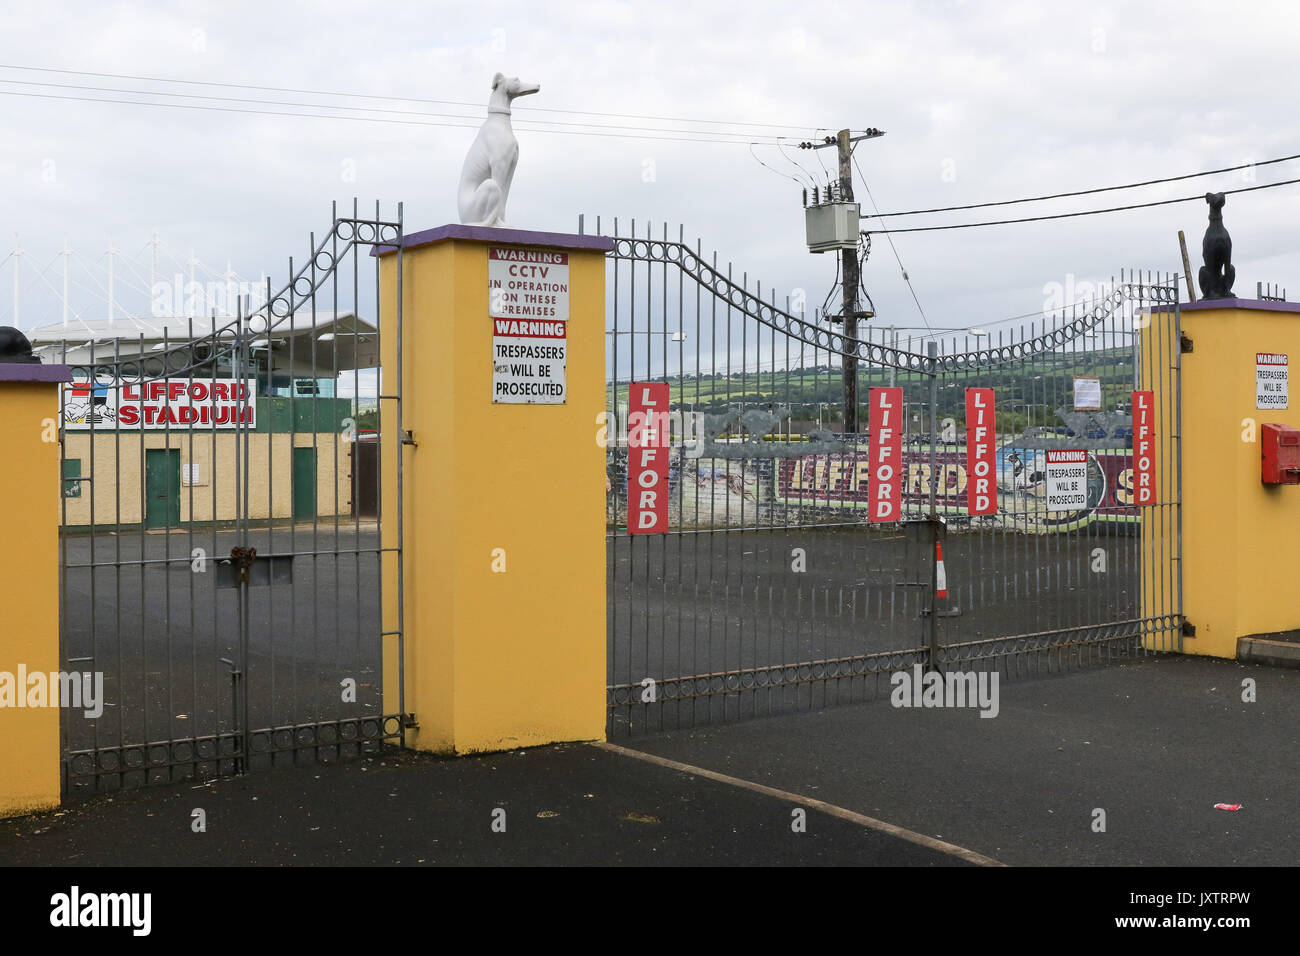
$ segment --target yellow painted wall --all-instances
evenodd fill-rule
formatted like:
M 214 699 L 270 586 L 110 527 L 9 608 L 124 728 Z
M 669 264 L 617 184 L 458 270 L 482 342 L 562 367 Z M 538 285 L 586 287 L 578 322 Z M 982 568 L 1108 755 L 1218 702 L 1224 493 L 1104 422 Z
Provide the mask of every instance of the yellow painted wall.
M 404 350 L 403 415 L 417 445 L 404 447 L 406 709 L 415 713 L 420 726 L 407 742 L 423 750 L 464 753 L 604 737 L 606 669 L 604 451 L 596 442 L 597 417 L 604 409 L 604 253 L 571 249 L 566 405 L 498 405 L 491 402 L 492 328 L 488 313 L 488 245 L 456 238 L 403 251 Z M 381 264 L 381 317 L 391 322 L 396 297 L 397 255 L 388 254 Z M 383 454 L 385 500 L 394 501 L 396 435 L 386 424 Z M 383 325 L 384 390 L 394 383 L 395 335 Z M 389 621 L 395 620 L 395 580 L 391 567 L 384 588 Z M 396 661 L 386 658 L 385 691 L 395 688 Z M 492 572 L 493 549 L 504 549 L 507 572 Z M 388 544 L 395 516 L 384 516 L 384 535 Z
M 1184 652 L 1234 658 L 1240 636 L 1300 628 L 1300 604 L 1295 595 L 1300 568 L 1300 485 L 1271 487 L 1261 484 L 1258 425 L 1271 421 L 1300 426 L 1300 395 L 1293 380 L 1289 411 L 1256 410 L 1255 353 L 1287 352 L 1294 368 L 1300 361 L 1300 314 L 1249 308 L 1216 308 L 1182 312 L 1182 329 L 1194 342 L 1194 352 L 1182 356 L 1183 516 L 1184 612 L 1197 634 L 1184 639 Z M 1256 441 L 1244 440 L 1253 421 Z
M 4 600 L 4 619 L 0 627 L 0 670 L 15 674 L 22 663 L 29 673 L 59 671 L 58 564 L 57 540 L 59 459 L 57 442 L 45 440 L 43 420 L 58 421 L 58 386 L 53 383 L 0 382 L 0 502 L 6 503 L 4 529 L 7 545 L 0 549 L 0 579 Z M 0 817 L 54 807 L 60 801 L 60 714 L 58 708 L 0 708 Z
M 64 499 L 67 507 L 63 523 L 72 526 L 99 524 L 138 524 L 143 520 L 143 449 L 178 448 L 182 467 L 193 462 L 201 466 L 201 484 L 181 486 L 181 521 L 208 521 L 215 520 L 233 520 L 236 516 L 236 495 L 243 492 L 236 483 L 236 435 L 178 431 L 169 436 L 163 432 L 97 434 L 92 437 L 89 433 L 66 433 L 66 459 L 80 459 L 82 476 L 95 475 L 93 521 L 91 510 L 91 482 L 81 482 L 82 497 Z M 351 445 L 339 433 L 274 433 L 250 434 L 248 469 L 251 519 L 292 517 L 292 447 L 317 447 L 317 514 L 328 517 L 351 514 Z

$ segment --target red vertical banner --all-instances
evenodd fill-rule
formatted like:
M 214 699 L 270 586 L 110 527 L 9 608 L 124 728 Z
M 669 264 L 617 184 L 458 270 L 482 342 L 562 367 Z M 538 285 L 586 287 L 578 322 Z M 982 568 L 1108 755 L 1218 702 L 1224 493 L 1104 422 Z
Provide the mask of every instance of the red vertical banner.
M 869 498 L 869 521 L 874 522 L 895 522 L 901 520 L 901 494 L 904 475 L 901 464 L 901 436 L 903 420 L 903 389 L 898 387 L 870 388 L 869 397 L 869 439 L 868 450 L 870 465 Z
M 967 494 L 968 514 L 972 516 L 995 515 L 998 510 L 995 457 L 995 397 L 993 388 L 966 388 Z
M 1132 391 L 1133 470 L 1133 505 L 1138 506 L 1152 505 L 1157 503 L 1155 480 L 1154 406 L 1154 391 Z
M 628 534 L 655 534 L 668 532 L 669 454 L 669 386 L 665 383 L 632 383 L 630 387 L 628 421 Z

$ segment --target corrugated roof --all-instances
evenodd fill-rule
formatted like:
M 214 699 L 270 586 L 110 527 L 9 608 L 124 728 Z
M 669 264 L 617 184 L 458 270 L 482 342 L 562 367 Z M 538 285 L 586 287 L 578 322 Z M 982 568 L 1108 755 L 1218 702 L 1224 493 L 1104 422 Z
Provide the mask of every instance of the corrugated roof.
M 109 341 L 117 339 L 138 340 L 142 335 L 147 342 L 162 342 L 165 338 L 179 343 L 190 338 L 192 328 L 194 337 L 202 337 L 233 324 L 237 318 L 231 315 L 193 318 L 185 316 L 145 317 L 126 317 L 91 320 L 77 319 L 40 326 L 26 333 L 33 344 L 52 344 L 75 341 L 79 343 L 91 340 Z M 272 331 L 279 334 L 297 333 L 325 327 L 346 320 L 349 328 L 374 330 L 375 325 L 349 311 L 317 311 L 313 314 L 309 309 L 301 308 L 292 315 L 274 320 Z

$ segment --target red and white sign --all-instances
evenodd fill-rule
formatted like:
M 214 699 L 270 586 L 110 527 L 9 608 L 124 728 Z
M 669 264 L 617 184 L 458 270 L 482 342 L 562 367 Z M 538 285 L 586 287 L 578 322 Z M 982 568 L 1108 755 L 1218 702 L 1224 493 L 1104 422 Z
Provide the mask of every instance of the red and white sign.
M 1154 402 L 1154 391 L 1132 391 L 1133 472 L 1133 506 L 1153 505 L 1157 503 L 1155 483 Z
M 1045 476 L 1045 487 L 1048 512 L 1072 512 L 1086 509 L 1088 494 L 1088 455 L 1086 450 L 1079 449 L 1065 450 L 1048 449 L 1046 453 Z
M 494 403 L 515 404 L 564 404 L 567 396 L 566 368 L 567 350 L 567 322 L 544 320 L 519 320 L 493 317 L 493 356 L 492 399 Z
M 570 317 L 569 296 L 569 256 L 567 252 L 528 248 L 489 247 L 489 313 L 492 317 L 567 321 Z
M 998 509 L 995 452 L 995 398 L 993 388 L 966 388 L 967 485 L 968 513 L 973 516 L 996 514 Z
M 493 402 L 513 404 L 565 404 L 566 398 L 567 321 L 569 317 L 569 253 L 529 248 L 489 247 L 489 316 L 493 324 Z
M 870 469 L 869 494 L 869 521 L 874 522 L 895 522 L 901 520 L 901 496 L 903 481 L 901 462 L 903 403 L 902 387 L 881 387 L 869 389 L 869 447 Z
M 128 430 L 207 429 L 227 430 L 242 427 L 256 429 L 256 382 L 252 379 L 165 379 L 140 382 L 72 383 L 64 386 L 63 427 L 69 430 L 89 430 L 93 427 Z
M 668 529 L 668 512 L 670 436 L 668 419 L 669 387 L 667 383 L 632 383 L 630 387 L 628 422 L 628 534 L 649 534 L 666 533 Z
M 1257 401 L 1257 409 L 1287 409 L 1289 405 L 1289 391 L 1288 386 L 1289 362 L 1288 355 L 1284 353 L 1257 353 L 1256 361 Z

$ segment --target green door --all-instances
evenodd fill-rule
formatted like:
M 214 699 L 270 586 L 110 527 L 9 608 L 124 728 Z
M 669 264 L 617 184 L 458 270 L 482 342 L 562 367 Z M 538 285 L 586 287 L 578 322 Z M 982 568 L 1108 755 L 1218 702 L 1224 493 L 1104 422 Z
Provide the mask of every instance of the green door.
M 315 520 L 317 513 L 316 491 L 317 487 L 317 458 L 316 449 L 308 447 L 294 447 L 293 452 L 293 516 L 295 520 Z
M 181 486 L 179 449 L 146 449 L 145 472 L 145 488 L 146 502 L 145 527 L 150 529 L 178 526 L 180 522 Z

